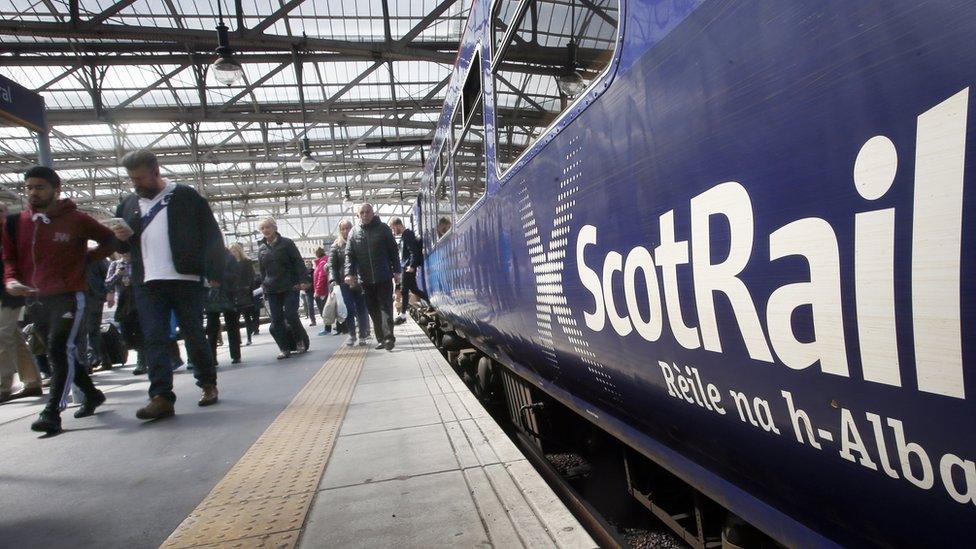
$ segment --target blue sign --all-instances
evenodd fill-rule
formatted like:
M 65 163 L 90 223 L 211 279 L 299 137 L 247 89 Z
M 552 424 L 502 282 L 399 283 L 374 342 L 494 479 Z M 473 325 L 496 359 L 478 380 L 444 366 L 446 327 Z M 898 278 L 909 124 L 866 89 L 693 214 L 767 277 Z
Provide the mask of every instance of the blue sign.
M 45 109 L 44 100 L 42 96 L 18 84 L 7 78 L 0 76 L 0 118 L 13 124 L 23 126 L 38 132 L 47 133 L 48 128 L 45 118 Z

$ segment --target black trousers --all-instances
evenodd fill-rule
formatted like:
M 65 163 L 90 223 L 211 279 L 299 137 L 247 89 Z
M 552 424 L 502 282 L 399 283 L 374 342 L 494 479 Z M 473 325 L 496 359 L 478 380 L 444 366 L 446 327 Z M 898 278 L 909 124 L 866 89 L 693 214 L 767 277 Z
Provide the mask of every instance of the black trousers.
M 301 323 L 298 312 L 299 290 L 291 290 L 283 292 L 266 294 L 267 301 L 271 317 L 271 324 L 270 331 L 281 352 L 295 351 L 299 345 L 303 345 L 308 350 L 309 340 L 308 335 Z
M 228 340 L 230 355 L 233 360 L 239 360 L 241 356 L 240 314 L 237 310 L 223 313 L 224 325 L 228 336 Z M 216 354 L 217 346 L 221 324 L 220 319 L 221 313 L 207 313 L 207 317 L 206 332 L 214 363 L 217 362 Z
M 370 284 L 362 283 L 365 296 L 367 310 L 372 321 L 374 332 L 377 342 L 391 340 L 395 341 L 393 330 L 393 301 L 393 283 L 391 279 L 382 282 Z
M 40 297 L 28 306 L 28 315 L 39 335 L 46 343 L 48 360 L 52 371 L 49 401 L 45 408 L 47 412 L 59 413 L 66 408 L 72 382 L 80 388 L 87 398 L 91 398 L 98 392 L 87 372 L 86 365 L 78 361 L 79 352 L 77 347 L 83 327 L 86 314 L 86 297 L 84 292 L 73 292 Z
M 310 325 L 316 325 L 316 309 L 313 291 L 310 290 L 301 292 L 301 298 L 306 312 L 306 316 L 310 321 Z
M 93 300 L 88 303 L 85 322 L 85 343 L 82 349 L 88 367 L 93 367 L 98 365 L 102 362 L 101 351 L 101 327 L 104 305 L 104 301 L 95 301 Z
M 416 276 L 416 272 L 408 272 L 404 271 L 401 276 L 400 292 L 401 294 L 401 312 L 405 312 L 409 306 L 409 294 L 412 293 L 416 295 L 425 302 L 429 302 L 429 296 L 417 286 Z
M 260 319 L 260 310 L 255 306 L 251 306 L 245 308 L 240 311 L 243 317 L 248 340 L 259 331 Z

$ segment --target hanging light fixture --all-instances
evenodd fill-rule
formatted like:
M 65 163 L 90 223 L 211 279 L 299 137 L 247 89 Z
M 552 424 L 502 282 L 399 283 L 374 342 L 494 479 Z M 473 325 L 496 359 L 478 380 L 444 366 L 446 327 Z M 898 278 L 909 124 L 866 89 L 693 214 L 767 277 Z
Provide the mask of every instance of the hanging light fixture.
M 314 171 L 319 163 L 311 155 L 308 136 L 302 138 L 302 145 L 301 156 L 299 162 L 300 167 L 305 171 Z
M 304 171 L 309 172 L 315 170 L 319 163 L 313 158 L 311 153 L 309 139 L 307 135 L 308 131 L 306 116 L 306 108 L 304 98 L 303 75 L 303 67 L 297 49 L 293 49 L 293 57 L 298 88 L 302 119 L 303 130 L 302 135 L 299 165 Z
M 557 86 L 561 93 L 571 99 L 579 95 L 585 89 L 585 83 L 581 74 L 578 69 L 577 54 L 577 45 L 575 42 L 575 0 L 571 4 L 571 18 L 570 39 L 567 45 L 567 62 L 563 73 L 556 77 Z
M 218 36 L 218 46 L 215 50 L 219 57 L 211 66 L 216 79 L 222 84 L 230 86 L 242 80 L 244 75 L 243 66 L 233 58 L 233 50 L 229 47 L 228 28 L 224 23 L 222 17 L 222 5 L 221 0 L 218 0 L 218 14 L 219 20 L 216 28 Z

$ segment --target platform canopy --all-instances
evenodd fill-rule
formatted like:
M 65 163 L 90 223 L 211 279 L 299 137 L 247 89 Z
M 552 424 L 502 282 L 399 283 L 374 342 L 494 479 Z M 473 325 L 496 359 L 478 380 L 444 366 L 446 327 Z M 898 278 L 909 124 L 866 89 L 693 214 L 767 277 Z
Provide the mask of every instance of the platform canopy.
M 303 240 L 306 250 L 331 236 L 339 219 L 350 216 L 350 204 L 366 199 L 376 203 L 386 215 L 407 213 L 419 187 L 422 149 L 428 148 L 443 100 L 470 3 L 464 0 L 103 0 L 0 0 L 0 74 L 45 97 L 54 166 L 65 180 L 65 194 L 91 213 L 107 217 L 130 187 L 118 159 L 129 150 L 146 147 L 158 153 L 165 177 L 192 185 L 208 197 L 230 241 L 251 241 L 259 219 L 274 214 L 283 232 Z M 18 206 L 22 171 L 38 161 L 35 137 L 25 128 L 0 126 L 0 200 Z M 211 65 L 216 59 L 219 1 L 234 59 L 243 66 L 243 78 L 228 86 L 217 81 Z M 316 167 L 306 172 L 299 164 L 302 138 L 307 136 Z M 305 109 L 303 118 L 296 65 L 300 65 Z

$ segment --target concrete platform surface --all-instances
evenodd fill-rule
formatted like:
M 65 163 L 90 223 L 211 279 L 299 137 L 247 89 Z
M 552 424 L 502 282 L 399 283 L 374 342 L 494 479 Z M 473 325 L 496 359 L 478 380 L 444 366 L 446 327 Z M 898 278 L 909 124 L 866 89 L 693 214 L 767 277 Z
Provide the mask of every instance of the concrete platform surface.
M 596 547 L 595 543 L 476 399 L 416 325 L 411 322 L 397 328 L 397 347 L 393 352 L 369 351 L 330 458 L 298 544 L 303 548 L 363 547 Z
M 195 406 L 199 393 L 190 374 L 181 370 L 175 378 L 177 417 L 151 423 L 137 421 L 133 413 L 146 402 L 147 380 L 131 376 L 131 367 L 95 374 L 96 382 L 109 397 L 95 417 L 75 420 L 72 407 L 64 413 L 64 433 L 44 437 L 28 429 L 43 403 L 37 400 L 0 405 L 0 547 L 145 548 L 233 547 L 318 548 L 351 547 L 595 547 L 595 543 L 474 397 L 415 323 L 397 327 L 398 344 L 394 351 L 344 347 L 344 337 L 312 335 L 312 352 L 279 362 L 272 339 L 263 333 L 244 352 L 244 364 L 232 366 L 222 347 L 219 372 L 220 404 L 206 409 Z
M 0 404 L 0 547 L 35 548 L 156 548 L 166 539 L 280 413 L 340 344 L 342 337 L 311 335 L 311 352 L 282 362 L 274 359 L 278 351 L 265 325 L 251 346 L 243 347 L 243 363 L 231 366 L 226 347 L 218 347 L 220 403 L 204 409 L 196 405 L 200 392 L 191 373 L 182 369 L 175 374 L 176 417 L 149 424 L 136 419 L 135 410 L 147 403 L 147 376 L 132 376 L 132 366 L 94 374 L 95 383 L 109 398 L 93 418 L 73 419 L 74 405 L 63 412 L 63 433 L 49 437 L 30 431 L 29 426 L 43 406 L 38 398 Z

